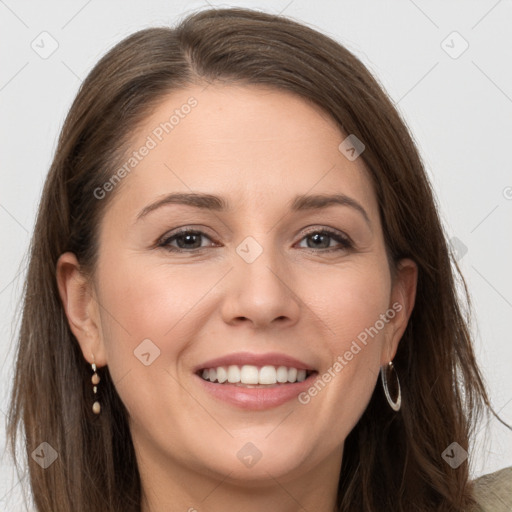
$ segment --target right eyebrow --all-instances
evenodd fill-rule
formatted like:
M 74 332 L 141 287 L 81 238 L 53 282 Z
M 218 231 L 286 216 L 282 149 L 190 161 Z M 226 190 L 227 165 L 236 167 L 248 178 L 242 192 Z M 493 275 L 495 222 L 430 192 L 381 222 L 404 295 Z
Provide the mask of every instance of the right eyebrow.
M 209 194 L 191 193 L 171 193 L 145 207 L 137 216 L 137 220 L 139 220 L 147 215 L 151 212 L 163 206 L 170 204 L 179 204 L 186 205 L 197 208 L 218 211 L 227 210 L 229 205 L 225 199 L 219 196 Z

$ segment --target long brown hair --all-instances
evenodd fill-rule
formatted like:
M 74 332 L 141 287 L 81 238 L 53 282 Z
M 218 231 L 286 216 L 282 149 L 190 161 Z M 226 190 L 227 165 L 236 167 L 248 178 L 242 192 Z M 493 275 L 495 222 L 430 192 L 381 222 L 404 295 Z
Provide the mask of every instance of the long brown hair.
M 75 253 L 83 271 L 93 274 L 98 250 L 98 224 L 115 191 L 99 201 L 93 192 L 112 176 L 129 144 L 132 133 L 164 95 L 191 84 L 228 83 L 262 84 L 295 94 L 321 107 L 338 125 L 343 134 L 355 134 L 367 147 L 361 156 L 369 169 L 378 201 L 386 245 L 392 269 L 405 257 L 415 260 L 419 269 L 416 304 L 393 363 L 401 380 L 403 407 L 397 414 L 389 408 L 378 385 L 367 408 L 345 442 L 337 504 L 340 511 L 463 511 L 473 504 L 467 460 L 455 470 L 441 457 L 444 450 L 454 441 L 466 449 L 477 420 L 491 406 L 474 356 L 469 331 L 469 299 L 463 278 L 449 250 L 426 173 L 411 136 L 389 98 L 362 63 L 339 43 L 304 25 L 284 17 L 239 8 L 203 10 L 186 18 L 175 28 L 151 28 L 139 31 L 119 43 L 101 59 L 84 81 L 63 126 L 56 153 L 44 187 L 31 246 L 22 313 L 8 432 L 14 452 L 20 424 L 24 429 L 32 493 L 38 512 L 140 512 L 141 485 L 125 410 L 106 367 L 99 370 L 102 380 L 102 414 L 97 418 L 91 411 L 90 382 L 91 372 L 68 325 L 56 284 L 56 261 L 66 250 Z M 58 453 L 58 459 L 44 471 L 29 455 L 44 441 Z M 456 293 L 457 281 L 463 284 L 463 297 Z

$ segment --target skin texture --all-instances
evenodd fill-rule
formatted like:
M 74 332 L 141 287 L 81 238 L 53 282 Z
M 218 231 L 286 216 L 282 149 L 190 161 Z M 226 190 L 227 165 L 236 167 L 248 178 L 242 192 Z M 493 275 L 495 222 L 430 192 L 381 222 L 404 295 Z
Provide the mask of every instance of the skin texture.
M 143 511 L 194 510 L 222 511 L 229 505 L 246 512 L 313 510 L 324 512 L 333 510 L 345 439 L 365 409 L 376 385 L 380 366 L 392 360 L 414 304 L 417 275 L 416 264 L 403 259 L 394 281 L 391 277 L 374 190 L 362 158 L 350 162 L 337 148 L 346 137 L 324 112 L 292 94 L 263 87 L 213 84 L 207 87 L 193 86 L 168 95 L 134 134 L 132 148 L 138 150 L 161 122 L 193 96 L 198 102 L 117 187 L 100 226 L 99 260 L 93 280 L 85 278 L 73 253 L 62 254 L 57 267 L 58 284 L 69 322 L 87 361 L 109 366 L 116 388 L 127 409 L 144 493 Z M 259 353 L 278 351 L 298 358 L 324 374 L 365 328 L 372 326 L 396 302 L 403 307 L 306 406 L 295 399 L 268 410 L 248 411 L 218 400 L 203 390 L 192 369 L 205 360 L 240 351 Z M 169 193 L 191 191 L 225 196 L 231 207 L 222 213 L 173 204 L 158 208 L 137 221 L 137 216 L 145 207 Z M 372 227 L 355 208 L 337 205 L 318 210 L 291 212 L 289 206 L 295 195 L 342 193 L 356 200 L 366 211 Z M 157 241 L 180 226 L 205 232 L 184 253 L 172 253 Z M 308 234 L 327 228 L 346 234 L 355 244 L 348 250 L 332 237 L 316 245 Z M 264 251 L 250 264 L 235 251 L 247 236 L 253 237 Z M 143 339 L 150 339 L 161 352 L 148 367 L 133 354 Z M 255 465 L 246 468 L 236 454 L 249 441 L 263 454 Z

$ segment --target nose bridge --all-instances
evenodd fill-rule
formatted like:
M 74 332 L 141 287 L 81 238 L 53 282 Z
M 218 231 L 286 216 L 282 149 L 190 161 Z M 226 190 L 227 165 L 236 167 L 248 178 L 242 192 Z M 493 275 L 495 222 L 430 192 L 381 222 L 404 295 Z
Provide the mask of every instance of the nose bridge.
M 266 303 L 270 302 L 275 295 L 286 294 L 283 279 L 286 283 L 286 266 L 282 260 L 283 255 L 279 249 L 275 246 L 275 242 L 272 231 L 269 233 L 261 233 L 254 236 L 250 235 L 243 239 L 236 248 L 236 267 L 237 273 L 241 281 L 240 283 L 242 287 L 251 288 L 253 297 L 260 293 L 264 293 L 266 298 Z M 277 277 L 282 272 L 281 280 Z
M 275 241 L 272 231 L 266 233 L 262 231 L 257 234 L 247 236 L 236 246 L 233 261 L 234 266 L 224 310 L 225 320 L 229 322 L 242 318 L 252 321 L 255 325 L 262 326 L 270 323 L 276 319 L 281 318 L 295 321 L 298 314 L 298 305 L 290 283 L 290 273 L 282 254 L 278 247 L 274 247 Z

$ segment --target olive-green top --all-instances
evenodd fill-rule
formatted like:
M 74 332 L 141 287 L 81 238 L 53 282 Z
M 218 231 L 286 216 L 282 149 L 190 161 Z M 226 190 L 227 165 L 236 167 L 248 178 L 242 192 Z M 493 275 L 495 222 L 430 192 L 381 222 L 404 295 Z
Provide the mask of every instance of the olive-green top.
M 474 486 L 475 497 L 479 505 L 470 512 L 512 512 L 512 467 L 508 467 L 490 474 L 482 476 L 474 480 Z

